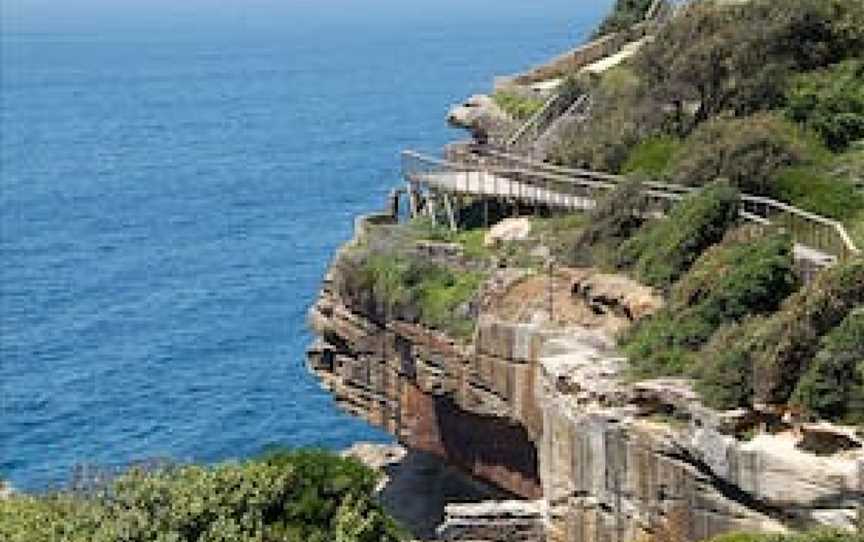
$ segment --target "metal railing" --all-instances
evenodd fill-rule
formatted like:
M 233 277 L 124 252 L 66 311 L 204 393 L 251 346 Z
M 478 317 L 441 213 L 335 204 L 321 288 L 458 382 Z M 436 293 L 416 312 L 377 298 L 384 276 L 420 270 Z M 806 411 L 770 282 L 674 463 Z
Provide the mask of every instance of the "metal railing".
M 474 195 L 513 198 L 529 204 L 534 203 L 575 210 L 588 210 L 605 194 L 627 180 L 626 177 L 583 169 L 562 167 L 488 147 L 476 146 L 458 154 L 459 161 L 444 160 L 413 151 L 403 151 L 402 156 L 404 177 L 411 183 L 428 185 L 434 174 L 448 173 L 447 182 L 431 188 Z M 828 259 L 843 261 L 861 254 L 843 225 L 836 221 L 770 198 L 743 194 L 740 198 L 739 215 L 747 222 L 764 225 L 778 225 L 789 231 L 795 243 L 823 254 Z M 676 203 L 699 188 L 662 182 L 643 182 L 645 196 L 650 212 L 666 213 Z
M 504 144 L 509 148 L 516 147 L 536 139 L 561 115 L 569 108 L 574 97 L 569 96 L 565 93 L 560 92 L 560 85 L 551 91 L 554 93 L 543 103 L 540 109 L 514 130 L 511 134 L 506 137 Z

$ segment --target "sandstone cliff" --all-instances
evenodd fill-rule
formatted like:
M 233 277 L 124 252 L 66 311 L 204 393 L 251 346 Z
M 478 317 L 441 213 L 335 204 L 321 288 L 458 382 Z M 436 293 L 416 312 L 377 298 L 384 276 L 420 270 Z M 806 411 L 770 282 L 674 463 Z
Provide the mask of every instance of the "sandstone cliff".
M 802 438 L 775 417 L 747 412 L 715 412 L 702 405 L 685 380 L 660 380 L 632 383 L 624 375 L 624 361 L 616 354 L 607 326 L 551 326 L 538 319 L 511 318 L 506 311 L 481 310 L 473 341 L 466 345 L 415 322 L 395 319 L 382 321 L 380 314 L 369 314 L 364 303 L 340 295 L 334 287 L 336 265 L 325 279 L 319 300 L 310 311 L 310 324 L 320 339 L 309 351 L 309 365 L 344 409 L 388 430 L 410 449 L 436 454 L 458 468 L 532 502 L 450 508 L 440 536 L 447 539 L 534 540 L 594 542 L 636 540 L 650 535 L 669 540 L 697 540 L 733 530 L 778 531 L 823 523 L 850 528 L 860 519 L 864 458 L 854 434 L 840 435 L 859 447 L 821 458 L 797 448 Z M 644 292 L 628 299 L 628 284 L 617 287 L 618 297 L 596 287 L 582 289 L 587 303 L 621 307 L 636 313 L 646 311 Z M 354 243 L 361 243 L 372 223 L 360 218 Z M 513 287 L 519 280 L 499 280 L 489 297 Z M 818 436 L 820 428 L 802 429 Z M 372 222 L 389 221 L 377 214 Z

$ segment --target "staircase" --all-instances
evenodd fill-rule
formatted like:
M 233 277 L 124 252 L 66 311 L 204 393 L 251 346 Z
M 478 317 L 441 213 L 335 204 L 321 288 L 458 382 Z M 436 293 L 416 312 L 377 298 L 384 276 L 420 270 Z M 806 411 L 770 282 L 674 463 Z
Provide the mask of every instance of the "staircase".
M 516 152 L 538 158 L 542 158 L 542 150 L 562 132 L 562 128 L 574 121 L 586 118 L 590 109 L 591 100 L 588 94 L 561 92 L 557 92 L 545 102 L 542 108 L 509 136 L 504 143 L 505 148 L 512 152 Z

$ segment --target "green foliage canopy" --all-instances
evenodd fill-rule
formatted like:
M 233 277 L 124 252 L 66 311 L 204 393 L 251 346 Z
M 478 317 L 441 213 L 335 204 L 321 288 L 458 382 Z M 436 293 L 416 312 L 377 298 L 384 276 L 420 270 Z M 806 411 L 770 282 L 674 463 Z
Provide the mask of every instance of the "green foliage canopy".
M 601 23 L 595 33 L 595 37 L 601 36 L 625 30 L 638 23 L 644 20 L 648 10 L 654 0 L 616 0 L 612 10 Z
M 0 503 L 0 539 L 10 542 L 219 542 L 393 542 L 403 539 L 401 532 L 372 499 L 377 476 L 357 462 L 322 452 L 274 453 L 264 459 L 209 468 L 191 466 L 155 472 L 132 471 L 109 484 L 101 494 L 94 496 L 63 494 L 44 496 L 19 495 Z
M 860 307 L 849 314 L 843 322 L 822 339 L 820 349 L 799 381 L 791 399 L 791 403 L 802 406 L 806 411 L 824 419 L 848 421 L 854 423 L 864 423 L 864 307 Z
M 834 151 L 846 150 L 852 142 L 864 138 L 864 61 L 855 60 L 841 63 L 826 69 L 797 76 L 787 94 L 786 110 L 789 117 L 813 130 L 820 135 L 826 145 Z
M 668 288 L 689 269 L 703 251 L 723 239 L 726 232 L 738 218 L 738 192 L 727 181 L 717 181 L 686 197 L 669 212 L 667 219 L 648 223 L 633 237 L 622 244 L 618 251 L 618 263 L 620 267 L 631 268 L 634 275 L 644 283 L 655 287 Z
M 707 250 L 687 273 L 672 288 L 669 303 L 662 311 L 638 323 L 623 341 L 624 349 L 639 376 L 679 375 L 688 370 L 693 364 L 694 355 L 721 325 L 739 321 L 744 317 L 773 312 L 794 289 L 797 284 L 793 271 L 792 243 L 788 235 L 778 233 L 750 239 L 748 235 L 732 238 Z
M 808 156 L 808 147 L 804 137 L 795 126 L 776 115 L 763 113 L 744 118 L 720 118 L 709 121 L 699 127 L 685 142 L 680 150 L 674 155 L 668 169 L 669 175 L 676 183 L 700 186 L 721 177 L 726 179 L 743 192 L 754 195 L 775 196 L 777 191 L 774 186 L 774 177 L 781 168 L 803 162 Z

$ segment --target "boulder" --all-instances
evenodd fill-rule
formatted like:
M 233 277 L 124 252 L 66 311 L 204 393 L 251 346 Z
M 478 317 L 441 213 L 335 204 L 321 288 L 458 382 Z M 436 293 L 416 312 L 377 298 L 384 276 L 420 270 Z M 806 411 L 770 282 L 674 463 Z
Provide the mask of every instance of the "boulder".
M 635 321 L 653 313 L 663 307 L 664 303 L 662 296 L 650 288 L 622 275 L 593 273 L 574 281 L 571 290 L 574 296 L 580 297 L 598 314 L 610 313 L 624 317 L 631 321 Z
M 503 242 L 509 242 L 526 240 L 531 232 L 531 221 L 527 218 L 506 218 L 492 227 L 486 235 L 484 239 L 484 245 L 488 247 L 495 246 Z

